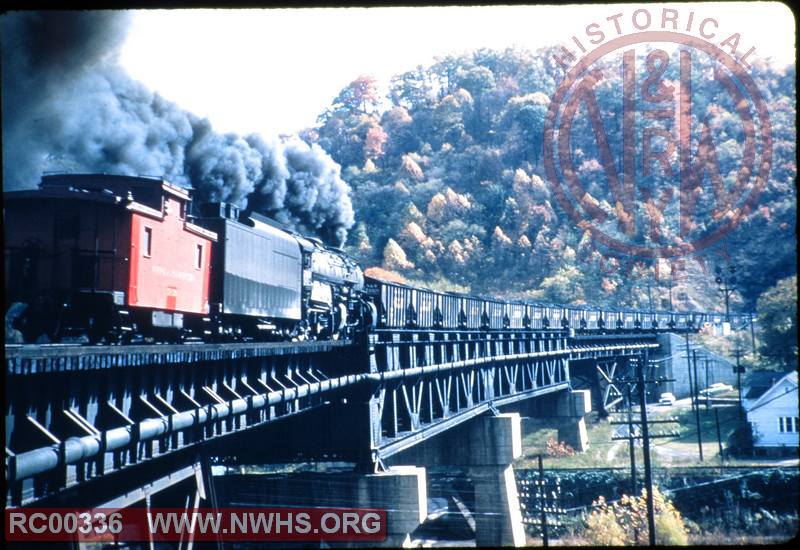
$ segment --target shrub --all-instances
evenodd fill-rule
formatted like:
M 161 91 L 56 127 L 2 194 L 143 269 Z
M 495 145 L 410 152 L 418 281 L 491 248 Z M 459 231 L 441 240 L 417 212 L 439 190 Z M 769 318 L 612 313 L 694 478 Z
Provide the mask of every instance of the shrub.
M 594 511 L 587 521 L 585 529 L 583 533 L 583 537 L 594 545 L 601 546 L 620 546 L 628 544 L 629 538 L 626 529 L 621 525 L 614 506 L 608 507 L 603 497 L 600 497 L 600 501 L 596 502 L 601 508 Z
M 547 450 L 547 454 L 552 457 L 566 457 L 573 456 L 575 453 L 574 449 L 569 445 L 565 444 L 565 442 L 558 442 L 555 438 L 551 438 L 546 444 Z
M 679 515 L 667 514 L 657 514 L 655 518 L 656 540 L 656 545 L 679 546 L 683 546 L 688 545 L 688 535 L 689 529 L 686 528 L 678 513 L 674 513 Z
M 754 439 L 751 427 L 749 423 L 743 423 L 734 430 L 729 437 L 727 443 L 727 447 L 729 456 L 738 457 L 746 457 L 751 455 L 753 451 Z
M 586 526 L 583 536 L 591 543 L 598 546 L 648 544 L 649 539 L 648 530 L 646 498 L 644 494 L 640 497 L 629 497 L 625 494 L 620 501 L 608 504 L 602 496 L 594 503 L 597 507 L 586 521 Z M 663 497 L 657 488 L 653 488 L 655 520 L 656 540 L 657 545 L 688 545 L 688 531 L 678 511 L 673 507 L 671 502 Z

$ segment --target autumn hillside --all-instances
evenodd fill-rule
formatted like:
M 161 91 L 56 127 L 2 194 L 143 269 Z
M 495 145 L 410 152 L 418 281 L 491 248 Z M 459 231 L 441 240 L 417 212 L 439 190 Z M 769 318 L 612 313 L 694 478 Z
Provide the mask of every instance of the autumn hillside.
M 650 259 L 645 274 L 635 281 L 626 276 L 627 257 L 615 271 L 613 260 L 601 266 L 602 247 L 592 254 L 591 242 L 572 222 L 557 203 L 546 180 L 542 156 L 543 125 L 550 99 L 564 72 L 547 49 L 535 52 L 512 49 L 501 51 L 484 50 L 439 58 L 434 64 L 394 77 L 387 98 L 379 97 L 373 78 L 364 76 L 348 84 L 326 112 L 320 115 L 318 126 L 301 132 L 303 140 L 320 145 L 342 168 L 342 177 L 350 186 L 357 224 L 349 232 L 347 250 L 367 267 L 378 267 L 420 285 L 491 295 L 515 296 L 556 302 L 725 311 L 715 280 L 714 267 L 728 267 L 723 252 L 737 268 L 738 290 L 730 296 L 732 310 L 753 310 L 760 295 L 796 272 L 795 67 L 755 66 L 751 73 L 769 106 L 774 142 L 770 178 L 755 211 L 724 242 L 686 257 L 672 279 L 669 261 L 662 261 L 657 281 Z M 712 87 L 702 75 L 713 66 L 694 68 L 693 131 L 699 134 L 703 119 L 710 125 L 722 177 L 727 187 L 732 186 L 742 163 L 742 124 L 721 87 Z M 572 133 L 572 158 L 580 179 L 589 195 L 608 211 L 613 211 L 603 168 L 596 160 L 597 145 L 589 120 L 578 115 Z M 611 143 L 620 143 L 621 69 L 610 61 L 595 92 L 603 103 L 605 128 Z M 661 242 L 680 242 L 677 224 L 664 219 Z M 651 180 L 659 197 L 674 182 L 663 174 Z M 644 207 L 637 211 L 637 234 L 649 231 Z M 664 82 L 678 82 L 678 63 L 669 64 Z M 713 193 L 702 193 L 698 210 L 713 208 Z

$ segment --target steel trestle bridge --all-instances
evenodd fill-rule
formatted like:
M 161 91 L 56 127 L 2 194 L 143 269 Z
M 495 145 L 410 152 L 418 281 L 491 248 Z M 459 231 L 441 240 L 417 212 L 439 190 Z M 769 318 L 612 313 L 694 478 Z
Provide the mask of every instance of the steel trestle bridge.
M 595 367 L 613 362 L 627 365 L 630 359 L 658 349 L 655 333 L 579 336 L 567 331 L 442 331 L 410 330 L 378 330 L 356 340 L 320 342 L 103 346 L 60 345 L 6 346 L 6 459 L 7 507 L 129 504 L 155 483 L 170 484 L 195 475 L 197 459 L 248 463 L 332 460 L 347 462 L 366 472 L 382 468 L 382 462 L 473 418 L 528 400 L 569 391 L 581 382 L 602 380 Z

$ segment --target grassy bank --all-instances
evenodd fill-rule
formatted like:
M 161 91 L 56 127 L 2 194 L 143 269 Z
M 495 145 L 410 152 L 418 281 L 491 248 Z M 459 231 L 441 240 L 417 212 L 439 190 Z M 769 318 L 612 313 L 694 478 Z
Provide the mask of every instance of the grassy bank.
M 654 470 L 654 483 L 667 491 L 678 478 L 688 485 L 699 484 L 700 496 L 681 495 L 679 511 L 685 512 L 690 545 L 734 545 L 775 544 L 785 542 L 797 534 L 797 511 L 783 507 L 778 514 L 771 511 L 770 496 L 778 495 L 787 488 L 776 489 L 773 483 L 759 488 L 751 481 L 738 481 L 722 489 L 717 485 L 714 490 L 702 487 L 708 480 L 736 477 L 735 469 L 767 471 L 785 460 L 731 455 L 729 444 L 736 441 L 736 432 L 746 425 L 735 404 L 715 407 L 701 405 L 696 413 L 689 404 L 673 407 L 651 407 L 648 418 L 654 420 L 675 419 L 675 423 L 653 424 L 653 432 L 678 430 L 678 437 L 652 439 L 651 444 L 651 460 Z M 545 475 L 561 477 L 563 483 L 565 507 L 579 507 L 563 518 L 565 527 L 551 534 L 550 544 L 554 546 L 573 546 L 592 545 L 583 538 L 583 516 L 580 508 L 601 495 L 611 500 L 630 493 L 630 446 L 626 440 L 614 441 L 614 435 L 619 433 L 620 426 L 592 412 L 585 419 L 589 443 L 587 452 L 569 454 L 558 441 L 558 432 L 551 419 L 523 419 L 523 456 L 514 463 L 518 475 L 539 477 L 535 472 L 526 474 L 522 470 L 537 470 L 539 454 L 543 457 Z M 643 453 L 640 443 L 634 451 L 639 482 L 643 479 Z M 529 531 L 528 545 L 542 545 L 541 538 Z M 709 497 L 714 504 L 695 505 L 704 497 Z M 702 461 L 698 442 L 698 417 L 702 447 Z M 588 493 L 593 494 L 586 503 Z
M 701 403 L 699 407 L 699 415 L 688 405 L 672 407 L 651 407 L 647 420 L 663 420 L 675 417 L 676 422 L 650 425 L 650 433 L 677 431 L 677 437 L 651 439 L 651 461 L 654 467 L 686 466 L 692 464 L 706 466 L 722 465 L 729 466 L 760 466 L 778 461 L 745 456 L 732 456 L 730 446 L 734 433 L 746 426 L 746 420 L 740 415 L 737 405 L 707 406 Z M 608 418 L 601 418 L 597 412 L 590 412 L 585 419 L 589 443 L 587 452 L 556 456 L 548 448 L 548 443 L 558 442 L 558 432 L 551 419 L 525 418 L 522 425 L 522 457 L 515 462 L 515 468 L 525 469 L 538 467 L 538 456 L 542 455 L 545 468 L 550 469 L 630 467 L 630 444 L 626 441 L 613 439 L 615 433 L 624 427 L 612 424 L 612 420 L 625 418 L 622 414 L 615 414 Z M 635 462 L 641 467 L 644 459 L 640 441 L 635 450 Z M 702 461 L 698 441 L 698 415 L 700 422 L 700 440 L 702 444 Z M 634 410 L 633 419 L 638 420 L 639 412 Z

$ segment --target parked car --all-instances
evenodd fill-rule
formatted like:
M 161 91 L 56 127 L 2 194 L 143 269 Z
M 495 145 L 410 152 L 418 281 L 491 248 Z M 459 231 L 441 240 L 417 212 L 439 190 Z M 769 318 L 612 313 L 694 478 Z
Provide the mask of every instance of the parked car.
M 723 383 L 716 383 L 707 388 L 703 389 L 699 391 L 699 395 L 705 396 L 730 391 L 734 390 L 731 385 Z
M 672 406 L 675 404 L 676 400 L 675 396 L 671 393 L 667 392 L 662 394 L 658 403 L 662 405 Z

